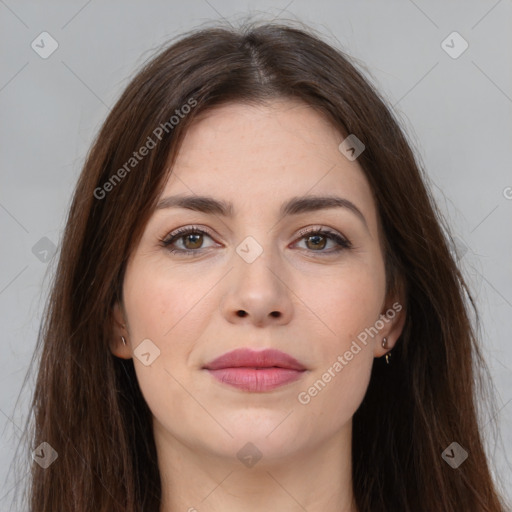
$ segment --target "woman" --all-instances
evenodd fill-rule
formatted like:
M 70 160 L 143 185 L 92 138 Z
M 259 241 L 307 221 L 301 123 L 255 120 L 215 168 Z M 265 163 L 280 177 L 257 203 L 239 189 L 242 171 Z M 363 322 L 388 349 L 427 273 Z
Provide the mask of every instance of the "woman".
M 270 24 L 231 30 L 220 27 L 191 32 L 154 57 L 134 78 L 108 116 L 90 152 L 77 185 L 64 236 L 59 264 L 41 335 L 42 353 L 33 405 L 34 423 L 31 511 L 247 511 L 290 510 L 364 512 L 504 511 L 504 506 L 490 473 L 477 420 L 475 379 L 484 366 L 470 314 L 473 302 L 454 260 L 437 211 L 407 140 L 380 96 L 343 54 L 306 29 Z

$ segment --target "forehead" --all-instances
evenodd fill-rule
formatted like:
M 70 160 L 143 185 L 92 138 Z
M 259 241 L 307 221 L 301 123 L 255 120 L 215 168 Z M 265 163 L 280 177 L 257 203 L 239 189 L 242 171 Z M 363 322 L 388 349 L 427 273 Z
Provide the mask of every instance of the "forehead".
M 345 136 L 314 108 L 302 102 L 287 100 L 275 100 L 262 106 L 234 103 L 223 105 L 200 115 L 189 127 L 172 168 L 172 172 L 162 195 L 181 194 L 215 195 L 233 202 L 236 210 L 245 206 L 279 204 L 292 196 L 310 194 L 339 194 L 361 205 L 371 217 L 375 214 L 371 190 L 362 170 L 356 161 L 349 161 L 337 148 Z

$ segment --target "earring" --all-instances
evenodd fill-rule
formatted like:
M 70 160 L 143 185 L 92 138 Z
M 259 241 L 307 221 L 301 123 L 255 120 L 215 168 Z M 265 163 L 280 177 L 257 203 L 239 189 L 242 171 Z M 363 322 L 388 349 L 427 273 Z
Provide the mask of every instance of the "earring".
M 385 355 L 386 364 L 390 365 L 391 353 L 392 352 L 387 352 Z M 383 348 L 387 348 L 387 338 L 384 337 L 382 341 L 382 346 Z
M 126 341 L 124 337 L 122 335 L 121 337 L 122 341 L 125 346 L 126 346 Z

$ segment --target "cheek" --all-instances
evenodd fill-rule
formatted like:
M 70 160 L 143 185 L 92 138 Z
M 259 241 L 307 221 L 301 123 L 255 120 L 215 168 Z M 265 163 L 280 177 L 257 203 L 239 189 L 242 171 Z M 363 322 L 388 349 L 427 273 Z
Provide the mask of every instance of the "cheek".
M 311 310 L 315 312 L 320 322 L 322 335 L 324 339 L 330 338 L 325 348 L 330 352 L 342 350 L 363 331 L 373 325 L 378 320 L 385 294 L 385 279 L 382 269 L 378 266 L 360 265 L 345 268 L 321 281 L 317 280 L 314 286 L 306 281 L 303 285 L 301 293 L 305 303 L 311 306 Z
M 140 388 L 145 400 L 153 414 L 161 422 L 172 425 L 169 414 L 187 415 L 188 421 L 204 421 L 204 411 L 199 410 L 191 405 L 190 397 L 179 383 L 186 383 L 186 388 L 190 390 L 188 359 L 204 327 L 202 323 L 208 316 L 204 309 L 207 305 L 206 301 L 201 299 L 205 293 L 204 287 L 198 284 L 200 281 L 190 278 L 190 274 L 173 270 L 159 261 L 145 261 L 144 257 L 135 258 L 132 267 L 127 268 L 124 284 L 124 302 L 127 315 L 130 320 L 130 335 L 134 352 L 134 366 Z M 145 339 L 150 339 L 160 351 L 158 357 L 147 367 L 136 357 L 137 346 Z
M 373 346 L 374 342 L 371 338 L 359 339 L 358 335 L 373 324 L 376 309 L 366 302 L 347 301 L 338 302 L 330 317 L 330 327 L 336 334 L 334 335 L 327 330 L 325 335 L 316 337 L 315 341 L 320 346 L 318 362 L 312 370 L 311 374 L 299 391 L 297 397 L 298 407 L 304 408 L 304 414 L 311 419 L 311 429 L 321 421 L 325 430 L 332 433 L 348 422 L 360 406 L 369 384 L 374 357 Z
M 312 418 L 312 425 L 321 417 L 326 428 L 334 430 L 351 418 L 359 406 L 366 392 L 369 383 L 374 357 L 373 346 L 378 337 L 364 336 L 365 330 L 373 326 L 378 319 L 385 293 L 385 279 L 382 268 L 378 266 L 362 266 L 347 268 L 326 280 L 327 285 L 310 290 L 307 302 L 320 319 L 320 326 L 315 339 L 319 355 L 318 362 L 310 377 L 301 389 L 302 395 L 297 398 L 299 403 Z M 307 293 L 307 288 L 303 288 L 303 294 Z
M 181 322 L 186 317 L 192 313 L 204 295 L 204 284 L 199 284 L 201 280 L 193 279 L 184 272 L 171 269 L 167 266 L 159 264 L 143 264 L 142 259 L 135 263 L 132 271 L 128 271 L 125 278 L 124 289 L 125 304 L 128 316 L 131 318 L 130 325 L 134 335 L 158 339 L 165 344 L 165 340 L 172 338 L 174 332 L 183 330 L 189 322 Z

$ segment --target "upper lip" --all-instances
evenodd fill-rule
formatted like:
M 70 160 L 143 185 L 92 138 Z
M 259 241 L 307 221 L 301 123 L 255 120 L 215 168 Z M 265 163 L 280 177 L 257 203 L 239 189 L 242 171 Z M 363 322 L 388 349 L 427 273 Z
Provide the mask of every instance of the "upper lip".
M 307 369 L 302 364 L 290 355 L 275 349 L 266 349 L 257 351 L 247 348 L 241 348 L 226 353 L 206 364 L 203 368 L 210 370 L 215 370 L 225 368 L 241 367 L 258 368 L 264 368 L 277 367 L 302 371 Z

